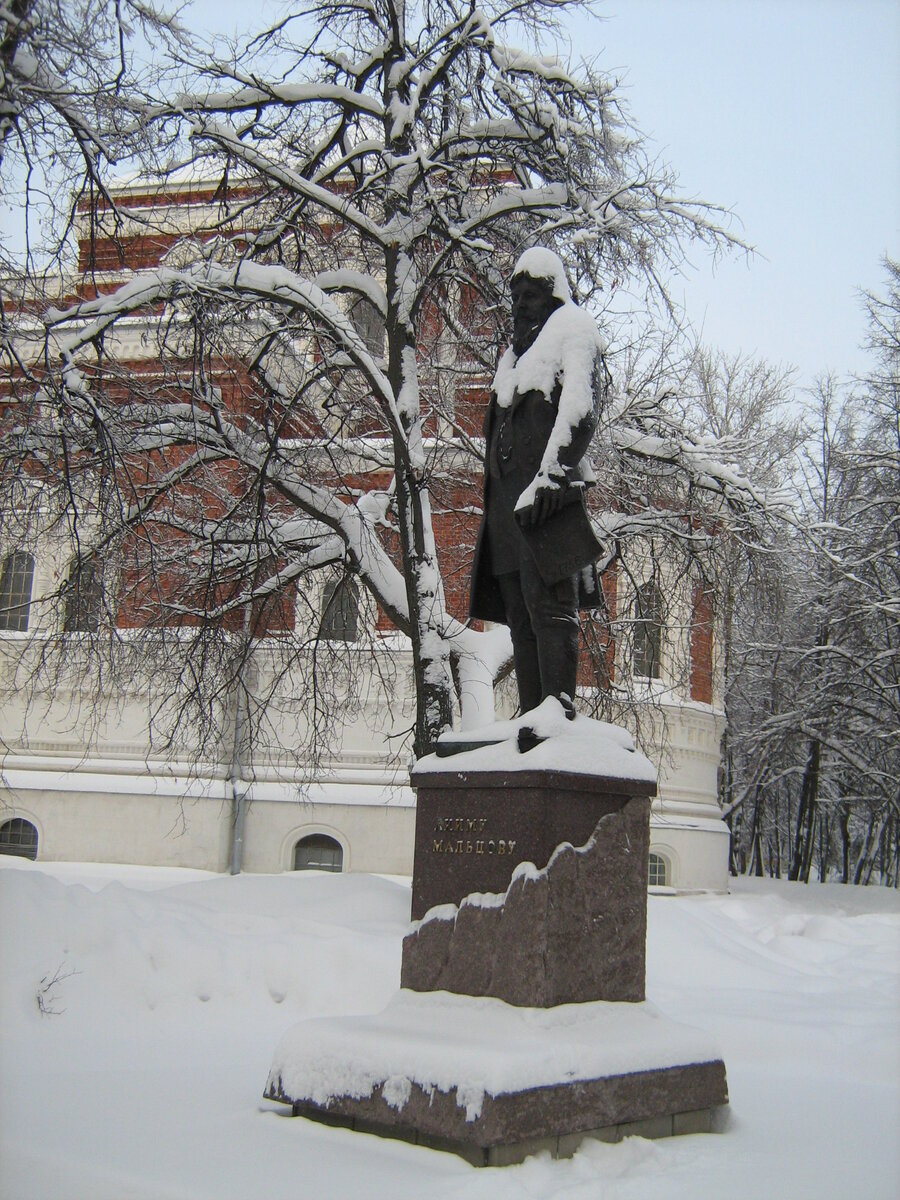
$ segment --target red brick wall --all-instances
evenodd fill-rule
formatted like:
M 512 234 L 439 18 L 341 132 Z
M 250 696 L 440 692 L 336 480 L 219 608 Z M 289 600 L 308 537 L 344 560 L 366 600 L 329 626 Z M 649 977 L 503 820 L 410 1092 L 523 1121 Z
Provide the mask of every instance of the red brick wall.
M 711 593 L 700 587 L 695 587 L 693 595 L 691 630 L 691 652 L 690 691 L 691 699 L 705 703 L 712 703 L 713 606 Z

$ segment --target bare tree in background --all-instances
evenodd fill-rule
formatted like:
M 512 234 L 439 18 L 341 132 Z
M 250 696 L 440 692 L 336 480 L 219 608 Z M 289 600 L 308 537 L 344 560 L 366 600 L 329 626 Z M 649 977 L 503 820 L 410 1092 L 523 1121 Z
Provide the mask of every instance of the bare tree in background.
M 120 161 L 132 163 L 145 151 L 142 129 L 136 128 L 131 105 L 143 86 L 149 47 L 170 48 L 187 36 L 170 12 L 142 0 L 7 0 L 0 9 L 0 195 L 9 216 L 16 214 L 16 236 L 0 240 L 0 271 L 21 272 L 23 261 L 32 280 L 57 264 L 70 233 L 76 205 L 82 197 L 106 195 L 107 165 Z M 160 66 L 157 62 L 155 77 L 158 87 Z
M 874 369 L 850 389 L 831 377 L 821 378 L 806 407 L 793 520 L 780 529 L 769 564 L 767 587 L 741 588 L 737 609 L 740 619 L 731 641 L 740 657 L 730 663 L 728 687 L 730 801 L 726 798 L 726 813 L 744 812 L 744 822 L 734 821 L 736 867 L 807 881 L 835 874 L 845 882 L 900 883 L 900 829 L 897 780 L 900 773 L 900 545 L 900 451 L 897 395 L 900 304 L 896 265 L 888 261 L 886 295 L 866 297 Z
M 17 345 L 10 351 L 13 404 L 3 429 L 3 511 L 33 511 L 81 560 L 91 553 L 115 561 L 132 622 L 158 638 L 158 660 L 195 731 L 221 736 L 216 697 L 242 679 L 253 638 L 267 637 L 315 711 L 322 697 L 308 623 L 294 621 L 311 573 L 327 568 L 365 593 L 410 641 L 415 682 L 414 750 L 421 755 L 451 722 L 456 693 L 468 722 L 487 714 L 486 699 L 509 657 L 505 631 L 471 629 L 448 601 L 448 571 L 465 572 L 467 524 L 461 520 L 458 562 L 439 561 L 435 522 L 470 517 L 480 448 L 466 380 L 488 380 L 504 337 L 507 277 L 518 253 L 533 242 L 552 244 L 570 265 L 579 300 L 594 307 L 613 339 L 636 309 L 667 308 L 662 280 L 695 241 L 717 253 L 733 243 L 715 208 L 682 198 L 671 173 L 649 160 L 608 78 L 507 42 L 548 38 L 568 5 L 552 0 L 486 5 L 351 0 L 313 5 L 226 52 L 178 50 L 182 92 L 152 97 L 118 91 L 142 145 L 166 147 L 166 165 L 151 178 L 159 190 L 185 177 L 217 181 L 214 209 L 170 257 L 117 288 L 44 313 L 45 350 L 39 371 Z M 598 435 L 597 525 L 610 547 L 605 567 L 627 570 L 631 551 L 643 561 L 668 539 L 686 549 L 685 564 L 700 563 L 716 527 L 737 518 L 750 534 L 765 499 L 666 396 L 654 371 L 624 371 Z M 152 369 L 126 357 L 127 329 L 139 324 L 152 344 Z M 113 194 L 99 197 L 92 217 L 106 234 L 124 229 Z M 326 706 L 310 727 L 324 734 L 340 714 Z

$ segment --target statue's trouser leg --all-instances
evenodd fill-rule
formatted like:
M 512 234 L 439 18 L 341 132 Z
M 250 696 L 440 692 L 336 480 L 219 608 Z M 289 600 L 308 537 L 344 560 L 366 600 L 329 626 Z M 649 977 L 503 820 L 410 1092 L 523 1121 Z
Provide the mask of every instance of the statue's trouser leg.
M 537 642 L 538 659 L 541 681 L 541 698 L 566 695 L 573 701 L 576 693 L 579 644 L 579 627 L 577 603 L 577 582 L 574 576 L 553 585 L 545 584 L 535 566 L 530 569 L 524 564 L 520 575 L 523 595 Z
M 542 698 L 542 692 L 537 640 L 523 594 L 519 573 L 498 575 L 497 582 L 500 589 L 513 644 L 514 661 L 521 711 L 525 712 L 537 706 Z
M 498 580 L 512 637 L 517 680 L 522 711 L 528 711 L 550 695 L 575 697 L 579 643 L 579 626 L 577 612 L 577 586 L 575 577 L 551 586 L 544 584 L 535 565 L 523 561 L 520 573 L 499 576 Z

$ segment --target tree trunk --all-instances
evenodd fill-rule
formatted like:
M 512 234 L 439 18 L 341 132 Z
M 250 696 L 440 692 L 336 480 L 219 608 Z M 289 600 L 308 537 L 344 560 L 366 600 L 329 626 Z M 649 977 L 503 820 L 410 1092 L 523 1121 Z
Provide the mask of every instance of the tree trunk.
M 842 860 L 842 883 L 847 884 L 851 883 L 850 872 L 851 842 L 849 825 L 850 819 L 850 807 L 848 803 L 842 802 L 839 807 L 838 814 L 839 827 L 841 836 Z
M 761 825 L 762 789 L 757 785 L 755 797 L 751 830 L 750 872 L 757 877 L 763 877 Z
M 869 882 L 874 865 L 875 857 L 883 828 L 885 823 L 884 818 L 879 824 L 877 810 L 873 808 L 871 812 L 869 824 L 863 849 L 858 860 L 854 877 L 854 884 L 865 884 Z
M 800 802 L 795 833 L 793 855 L 788 877 L 790 880 L 808 882 L 810 870 L 817 816 L 817 803 L 821 747 L 819 739 L 811 739 L 809 746 L 809 750 L 802 781 Z
M 396 494 L 401 548 L 408 604 L 417 708 L 413 744 L 416 759 L 432 751 L 441 732 L 452 725 L 453 693 L 448 653 L 435 628 L 434 613 L 442 607 L 441 581 L 431 520 L 430 498 L 427 491 L 421 411 L 419 403 L 415 332 L 410 307 L 417 272 L 401 230 L 413 228 L 408 189 L 398 179 L 396 187 L 388 189 L 385 210 L 386 225 L 394 220 L 398 239 L 385 249 L 387 312 L 386 320 L 388 376 L 396 403 L 400 427 L 393 430 L 396 470 Z M 390 71 L 385 84 L 386 142 L 398 161 L 405 161 L 412 147 L 409 132 L 404 128 L 394 135 L 394 101 L 409 102 L 408 82 L 395 87 Z M 397 64 L 403 59 L 405 11 L 401 4 L 395 9 L 398 26 L 393 32 Z

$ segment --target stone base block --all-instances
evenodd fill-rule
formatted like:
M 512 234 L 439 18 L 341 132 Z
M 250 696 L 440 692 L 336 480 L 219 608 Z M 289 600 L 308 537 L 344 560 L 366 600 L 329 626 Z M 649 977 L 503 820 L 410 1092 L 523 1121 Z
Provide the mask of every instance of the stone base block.
M 612 779 L 556 770 L 520 770 L 516 772 L 448 770 L 443 759 L 444 771 L 425 771 L 426 759 L 412 773 L 411 780 L 417 794 L 417 803 L 411 917 L 417 921 L 436 905 L 458 904 L 471 893 L 503 893 L 518 863 L 527 861 L 543 869 L 560 843 L 586 844 L 602 816 L 620 811 L 632 797 L 653 797 L 656 784 L 645 779 Z M 594 724 L 584 718 L 578 726 Z
M 720 1105 L 584 1129 L 578 1132 L 535 1136 L 512 1142 L 503 1141 L 487 1145 L 479 1144 L 478 1138 L 451 1138 L 435 1136 L 406 1124 L 392 1123 L 301 1102 L 292 1106 L 292 1114 L 332 1126 L 405 1141 L 428 1148 L 457 1154 L 475 1166 L 503 1166 L 520 1164 L 529 1156 L 547 1151 L 552 1158 L 571 1158 L 586 1139 L 591 1138 L 608 1143 L 615 1143 L 632 1136 L 650 1139 L 682 1135 L 714 1132 Z M 721 1073 L 721 1088 L 711 1079 L 711 1091 L 727 1096 L 724 1080 L 724 1065 L 720 1062 L 709 1066 L 717 1066 Z M 633 1076 L 634 1088 L 641 1087 L 641 1076 Z M 522 1097 L 523 1107 L 530 1101 Z M 566 1096 L 560 1096 L 565 1105 Z
M 704 1035 L 671 1021 L 646 1004 L 594 1004 L 563 1006 L 554 1010 L 524 1010 L 499 1001 L 438 994 L 423 996 L 402 992 L 384 1012 L 373 1017 L 309 1020 L 288 1033 L 277 1051 L 265 1093 L 268 1099 L 291 1105 L 292 1114 L 457 1153 L 477 1165 L 507 1165 L 543 1150 L 558 1158 L 571 1155 L 586 1135 L 614 1142 L 625 1136 L 657 1137 L 712 1131 L 714 1112 L 728 1102 L 724 1063 Z

